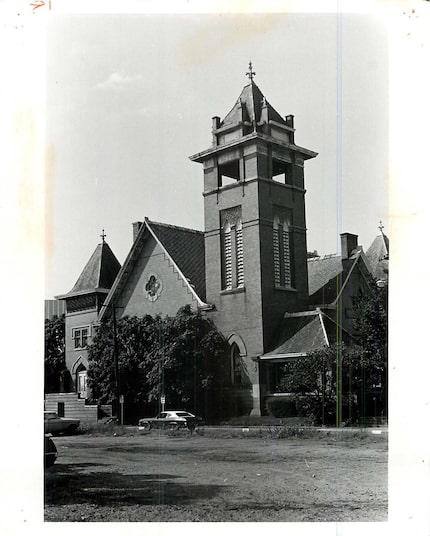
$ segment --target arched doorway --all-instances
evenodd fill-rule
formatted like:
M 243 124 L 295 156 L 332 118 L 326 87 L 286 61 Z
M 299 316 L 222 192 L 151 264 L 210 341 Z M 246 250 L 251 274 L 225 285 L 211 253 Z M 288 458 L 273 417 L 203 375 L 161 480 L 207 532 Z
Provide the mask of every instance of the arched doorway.
M 78 396 L 78 397 L 82 399 L 86 399 L 88 394 L 87 389 L 87 369 L 81 364 L 77 367 L 76 374 L 76 385 Z

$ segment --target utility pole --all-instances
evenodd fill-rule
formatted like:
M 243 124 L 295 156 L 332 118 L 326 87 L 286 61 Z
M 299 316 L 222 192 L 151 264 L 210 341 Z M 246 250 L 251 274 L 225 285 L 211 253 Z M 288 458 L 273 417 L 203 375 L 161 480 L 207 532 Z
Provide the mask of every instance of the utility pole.
M 116 309 L 115 304 L 112 304 L 113 326 L 113 339 L 114 361 L 115 371 L 116 393 L 116 403 L 117 417 L 122 425 L 122 418 L 120 410 L 120 378 L 119 374 L 118 353 L 117 335 L 116 314 Z

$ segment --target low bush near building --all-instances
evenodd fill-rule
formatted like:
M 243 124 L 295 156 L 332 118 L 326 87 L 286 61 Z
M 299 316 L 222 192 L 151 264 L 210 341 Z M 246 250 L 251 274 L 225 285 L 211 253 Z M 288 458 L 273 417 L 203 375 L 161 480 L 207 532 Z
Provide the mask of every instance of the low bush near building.
M 276 418 L 293 417 L 297 416 L 297 413 L 295 397 L 285 397 L 279 398 L 268 399 L 267 406 L 269 414 Z

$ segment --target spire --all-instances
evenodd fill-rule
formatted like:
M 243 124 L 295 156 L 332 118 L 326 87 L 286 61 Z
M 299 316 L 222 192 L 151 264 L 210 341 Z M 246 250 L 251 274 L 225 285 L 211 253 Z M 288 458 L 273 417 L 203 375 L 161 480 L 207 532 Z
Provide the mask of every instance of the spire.
M 85 266 L 74 286 L 70 292 L 64 296 L 67 297 L 78 294 L 90 293 L 95 292 L 99 289 L 110 289 L 119 271 L 121 266 L 119 262 L 108 245 L 103 239 L 104 231 L 102 236 L 103 242 L 97 246 L 91 257 Z
M 382 223 L 382 221 L 380 221 L 380 225 L 378 227 L 382 235 L 383 233 L 384 235 L 383 231 L 384 227 Z
M 246 76 L 248 76 L 251 82 L 253 81 L 253 77 L 257 74 L 252 70 L 252 63 L 250 60 L 249 65 L 249 70 L 246 74 Z
M 107 235 L 105 233 L 103 228 L 102 230 L 102 234 L 99 236 L 102 238 L 102 242 L 103 244 L 105 243 L 105 239 Z

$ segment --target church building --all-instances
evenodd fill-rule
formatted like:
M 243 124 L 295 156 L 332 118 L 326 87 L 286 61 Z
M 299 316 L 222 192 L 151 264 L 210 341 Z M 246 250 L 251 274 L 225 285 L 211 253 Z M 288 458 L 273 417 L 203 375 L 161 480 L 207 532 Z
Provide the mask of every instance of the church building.
M 175 315 L 179 308 L 188 304 L 211 319 L 230 344 L 231 390 L 237 402 L 237 414 L 260 415 L 266 411 L 268 398 L 275 396 L 279 366 L 290 359 L 297 359 L 311 351 L 350 337 L 353 330 L 353 299 L 373 276 L 371 267 L 354 234 L 341 234 L 341 254 L 321 257 L 307 254 L 305 210 L 305 162 L 317 156 L 316 152 L 297 144 L 293 115 L 282 116 L 273 108 L 257 85 L 250 65 L 249 82 L 243 89 L 233 107 L 222 120 L 219 116 L 212 119 L 212 145 L 189 158 L 202 166 L 204 207 L 204 232 L 143 219 L 132 224 L 133 242 L 124 264 L 120 265 L 102 235 L 102 240 L 71 291 L 59 297 L 66 302 L 66 363 L 72 379 L 71 391 L 85 404 L 86 396 L 87 345 L 91 340 L 94 326 L 115 308 L 118 316 Z M 47 399 L 52 410 L 63 395 L 50 394 Z

